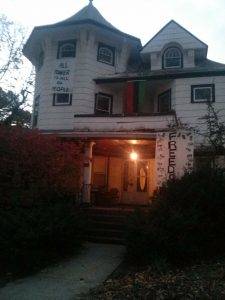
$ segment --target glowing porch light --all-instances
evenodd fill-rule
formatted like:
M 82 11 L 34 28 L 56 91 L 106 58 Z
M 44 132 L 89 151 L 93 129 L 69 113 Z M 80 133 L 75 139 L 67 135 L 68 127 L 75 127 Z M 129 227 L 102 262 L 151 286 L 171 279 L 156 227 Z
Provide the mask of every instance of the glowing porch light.
M 138 156 L 139 155 L 135 152 L 131 152 L 130 155 L 130 159 L 133 160 L 137 160 Z

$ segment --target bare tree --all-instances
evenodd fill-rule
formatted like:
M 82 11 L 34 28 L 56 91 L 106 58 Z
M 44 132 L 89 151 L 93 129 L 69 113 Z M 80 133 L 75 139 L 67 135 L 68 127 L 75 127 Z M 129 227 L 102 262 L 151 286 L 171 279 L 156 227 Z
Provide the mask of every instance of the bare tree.
M 30 116 L 30 103 L 32 98 L 34 77 L 34 72 L 33 70 L 23 56 L 22 50 L 26 37 L 26 32 L 24 28 L 19 25 L 12 22 L 6 16 L 2 15 L 0 17 L 0 122 L 9 125 L 17 125 L 26 126 L 29 124 Z

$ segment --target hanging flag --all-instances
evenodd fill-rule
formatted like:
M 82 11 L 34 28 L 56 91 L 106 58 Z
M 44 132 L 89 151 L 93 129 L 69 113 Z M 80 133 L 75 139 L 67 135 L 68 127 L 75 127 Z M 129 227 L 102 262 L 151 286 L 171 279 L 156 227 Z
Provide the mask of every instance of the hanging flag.
M 146 94 L 147 81 L 139 81 L 138 94 L 138 112 L 144 112 L 144 106 Z
M 134 111 L 134 82 L 127 82 L 126 85 L 125 89 L 124 106 L 124 112 L 127 114 L 132 114 Z
M 124 98 L 124 112 L 127 114 L 133 114 L 138 112 L 138 108 L 139 88 L 139 81 L 130 81 L 126 83 Z

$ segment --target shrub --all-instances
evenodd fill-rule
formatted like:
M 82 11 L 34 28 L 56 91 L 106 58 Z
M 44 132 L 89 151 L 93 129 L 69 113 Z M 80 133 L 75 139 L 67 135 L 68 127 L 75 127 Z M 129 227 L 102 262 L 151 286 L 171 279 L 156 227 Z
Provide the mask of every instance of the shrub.
M 225 253 L 225 247 L 225 176 L 223 170 L 214 170 L 208 169 L 184 175 L 183 178 L 172 181 L 168 181 L 155 195 L 149 211 L 145 216 L 140 212 L 131 217 L 127 235 L 127 243 L 128 255 L 132 257 L 141 258 L 149 260 L 159 256 L 173 261 L 186 262 L 201 258 L 207 258 Z
M 72 142 L 63 142 L 56 137 L 52 136 L 45 136 L 36 131 L 14 127 L 7 128 L 0 126 L 0 237 L 0 273 L 9 269 L 21 269 L 33 270 L 51 262 L 54 257 L 59 257 L 77 249 L 81 246 L 82 238 L 83 218 L 78 206 L 75 203 L 76 196 L 80 188 L 80 168 L 82 161 L 82 156 L 81 151 L 78 145 Z
M 13 200 L 15 195 L 23 200 L 33 201 L 48 197 L 52 198 L 51 194 L 60 193 L 73 195 L 80 189 L 80 164 L 82 160 L 80 149 L 75 143 L 63 141 L 63 142 L 56 137 L 52 136 L 45 136 L 37 131 L 29 130 L 16 127 L 7 128 L 0 125 L 0 190 L 3 200 L 8 202 Z

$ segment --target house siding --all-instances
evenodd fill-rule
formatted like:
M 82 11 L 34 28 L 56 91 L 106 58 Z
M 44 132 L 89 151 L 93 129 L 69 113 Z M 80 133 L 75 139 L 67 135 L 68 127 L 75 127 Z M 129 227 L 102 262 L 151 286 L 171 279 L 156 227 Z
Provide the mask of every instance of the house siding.
M 94 83 L 93 78 L 106 75 L 113 74 L 116 72 L 125 70 L 127 65 L 127 61 L 130 53 L 131 47 L 124 42 L 124 43 L 119 40 L 113 39 L 108 44 L 116 47 L 116 54 L 115 65 L 111 66 L 97 61 L 98 42 L 106 42 L 105 37 L 98 33 L 92 32 L 83 29 L 79 34 L 69 35 L 65 35 L 54 40 L 47 39 L 43 44 L 43 48 L 45 55 L 44 64 L 41 69 L 37 72 L 36 79 L 35 96 L 40 94 L 41 96 L 39 112 L 38 128 L 48 130 L 62 129 L 66 130 L 73 129 L 74 114 L 90 114 L 94 113 L 94 109 L 95 93 L 105 91 L 105 89 L 99 87 Z M 60 61 L 63 62 L 70 61 L 72 74 L 71 75 L 73 83 L 72 89 L 73 99 L 71 106 L 61 106 L 53 107 L 52 103 L 53 99 L 52 82 L 53 73 L 56 66 Z M 57 53 L 58 41 L 63 40 L 70 39 L 72 38 L 77 40 L 76 57 L 71 59 L 57 59 Z M 112 91 L 110 91 L 114 98 L 115 112 L 117 113 L 121 111 L 121 93 L 118 94 Z

